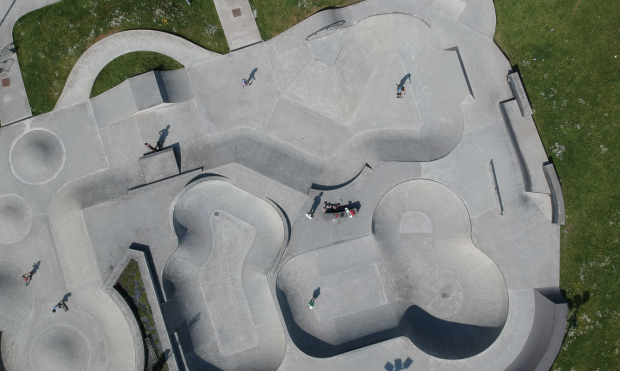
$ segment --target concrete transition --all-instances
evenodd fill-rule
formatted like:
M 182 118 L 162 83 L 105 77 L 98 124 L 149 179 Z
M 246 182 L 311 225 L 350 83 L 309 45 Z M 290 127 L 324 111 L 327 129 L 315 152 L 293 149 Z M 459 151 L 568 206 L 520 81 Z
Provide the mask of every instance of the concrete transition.
M 0 284 L 0 370 L 19 371 L 95 370 L 142 371 L 149 353 L 131 308 L 112 287 L 131 259 L 137 260 L 169 370 L 376 370 L 411 369 L 445 371 L 549 370 L 561 346 L 568 310 L 559 289 L 560 226 L 565 220 L 561 183 L 541 144 L 522 83 L 494 42 L 495 12 L 492 0 L 367 0 L 345 8 L 321 11 L 273 39 L 262 43 L 248 1 L 215 2 L 232 51 L 228 56 L 210 52 L 174 35 L 145 30 L 119 32 L 96 43 L 77 60 L 54 111 L 0 129 Z M 184 65 L 183 70 L 143 73 L 90 100 L 91 87 L 101 69 L 120 54 L 145 50 L 166 54 Z M 323 219 L 323 202 L 338 202 L 358 211 L 353 218 Z M 143 144 L 160 142 L 163 149 L 153 154 Z M 66 301 L 69 311 L 50 311 L 61 300 Z M 28 287 L 19 276 L 33 272 Z

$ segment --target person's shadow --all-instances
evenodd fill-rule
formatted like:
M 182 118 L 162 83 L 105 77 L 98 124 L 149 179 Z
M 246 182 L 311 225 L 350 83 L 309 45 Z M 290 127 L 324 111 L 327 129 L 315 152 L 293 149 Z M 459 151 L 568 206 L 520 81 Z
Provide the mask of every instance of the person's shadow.
M 315 299 L 319 297 L 320 295 L 320 287 L 318 287 L 318 288 L 314 290 L 313 294 L 313 298 Z
M 71 292 L 70 292 L 66 294 L 65 294 L 62 300 L 62 301 L 66 303 L 71 295 Z
M 321 200 L 321 195 L 322 197 L 323 193 L 322 191 L 319 195 L 315 196 L 310 212 L 312 213 L 316 212 L 317 209 L 320 204 Z
M 167 125 L 166 128 L 162 129 L 159 133 L 160 137 L 159 136 L 158 142 L 161 143 L 162 148 L 163 146 L 169 133 L 169 131 L 170 125 Z
M 410 84 L 411 84 L 411 74 L 409 73 L 402 78 L 398 86 L 404 86 L 405 83 L 408 79 Z
M 255 75 L 257 71 L 257 68 L 254 68 L 249 76 L 248 80 L 247 81 L 249 84 L 253 82 L 256 78 Z
M 36 274 L 40 266 L 41 261 L 36 262 L 38 263 L 33 264 L 33 265 L 32 268 L 33 266 L 32 272 L 31 270 L 32 275 Z

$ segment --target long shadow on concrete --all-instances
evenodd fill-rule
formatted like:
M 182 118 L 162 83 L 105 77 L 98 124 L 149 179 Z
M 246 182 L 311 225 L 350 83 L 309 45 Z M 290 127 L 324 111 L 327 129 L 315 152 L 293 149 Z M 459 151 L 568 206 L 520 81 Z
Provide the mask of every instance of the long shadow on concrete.
M 338 345 L 333 345 L 321 340 L 301 329 L 294 319 L 284 291 L 276 287 L 277 296 L 285 323 L 292 340 L 299 349 L 310 356 L 318 358 L 327 358 L 401 336 L 409 338 L 416 346 L 429 355 L 445 359 L 458 359 L 467 358 L 478 354 L 491 345 L 499 335 L 504 327 L 488 327 L 456 323 L 447 321 L 434 317 L 416 305 L 411 306 L 407 309 L 396 327 L 364 336 Z

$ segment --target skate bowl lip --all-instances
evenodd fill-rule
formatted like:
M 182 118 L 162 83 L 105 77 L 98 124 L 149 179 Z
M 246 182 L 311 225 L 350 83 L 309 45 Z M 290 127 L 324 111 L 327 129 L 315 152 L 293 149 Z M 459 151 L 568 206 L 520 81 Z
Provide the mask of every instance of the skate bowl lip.
M 343 345 L 345 349 L 329 354 L 329 350 L 326 351 L 328 355 L 323 354 L 324 350 L 319 349 L 315 351 L 309 343 L 319 343 L 319 345 L 332 345 L 329 341 L 324 340 L 302 328 L 297 322 L 291 310 L 289 294 L 290 288 L 285 289 L 283 285 L 286 281 L 287 265 L 299 259 L 303 259 L 304 255 L 309 255 L 330 249 L 348 243 L 366 238 L 372 238 L 376 240 L 375 229 L 375 213 L 384 198 L 393 190 L 408 183 L 417 183 L 421 181 L 433 184 L 452 192 L 462 204 L 467 213 L 469 228 L 469 239 L 471 240 L 471 220 L 467 209 L 461 197 L 450 189 L 447 185 L 432 179 L 417 178 L 405 180 L 393 185 L 382 195 L 374 206 L 371 234 L 325 246 L 292 256 L 283 263 L 277 273 L 275 285 L 277 299 L 279 304 L 289 337 L 304 354 L 317 358 L 328 358 L 337 356 L 400 337 L 405 337 L 423 352 L 436 358 L 455 360 L 468 358 L 485 352 L 499 337 L 503 331 L 507 321 L 510 307 L 506 283 L 499 266 L 492 258 L 482 251 L 471 241 L 471 245 L 482 253 L 489 261 L 479 265 L 481 267 L 492 266 L 492 269 L 497 270 L 497 277 L 501 284 L 498 288 L 504 295 L 498 314 L 501 318 L 501 323 L 495 326 L 473 326 L 490 329 L 485 336 L 490 337 L 490 340 L 476 350 L 465 356 L 443 356 L 435 351 L 426 351 L 428 347 L 417 344 L 420 340 L 416 341 L 410 336 L 398 332 L 391 328 L 333 345 L 334 350 Z M 407 308 L 406 313 L 415 313 L 416 318 L 424 318 L 436 324 L 460 325 L 458 322 L 450 322 L 434 316 L 417 305 L 413 304 Z M 404 319 L 407 314 L 403 314 L 397 327 L 410 321 Z M 347 344 L 354 346 L 346 350 Z M 356 268 L 346 267 L 349 271 Z M 374 242 L 379 246 L 380 242 Z M 396 226 L 396 230 L 400 229 Z
M 34 185 L 38 185 L 46 183 L 56 178 L 64 167 L 66 159 L 66 150 L 62 141 L 57 134 L 49 130 L 42 128 L 34 128 L 25 132 L 16 139 L 12 144 L 9 153 L 9 162 L 11 171 L 17 180 L 25 184 Z M 23 153 L 22 147 L 33 144 L 39 144 L 50 147 L 55 153 L 50 158 L 42 159 L 33 158 L 27 153 Z M 52 168 L 50 172 L 43 177 L 37 176 L 36 171 L 30 167 L 38 165 L 46 165 Z M 44 160 L 47 164 L 32 164 L 38 160 Z M 43 135 L 43 137 L 35 137 L 38 135 Z

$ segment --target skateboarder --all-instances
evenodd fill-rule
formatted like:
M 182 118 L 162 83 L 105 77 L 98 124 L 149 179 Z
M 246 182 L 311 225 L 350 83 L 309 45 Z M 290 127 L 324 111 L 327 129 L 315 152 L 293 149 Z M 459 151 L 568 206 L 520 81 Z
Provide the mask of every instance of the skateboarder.
M 313 219 L 314 217 L 314 213 L 313 211 L 310 211 L 304 215 L 310 219 Z
M 27 287 L 30 282 L 32 277 L 33 272 L 32 271 L 27 273 L 22 274 L 21 278 L 22 278 L 25 283 L 25 284 Z
M 58 303 L 53 307 L 52 312 L 56 313 L 56 310 L 61 308 L 64 309 L 65 312 L 68 311 L 68 308 L 63 300 Z
M 308 304 L 308 308 L 311 310 L 313 309 L 315 304 L 315 299 L 317 298 L 313 297 Z
M 397 94 L 397 98 L 404 98 L 402 97 L 406 94 L 406 90 L 403 84 L 397 84 L 397 91 L 396 89 Z

